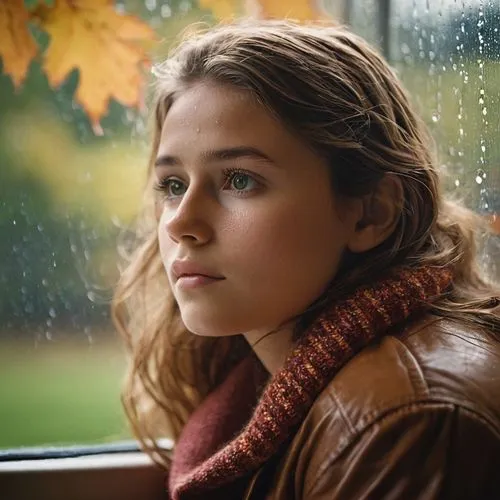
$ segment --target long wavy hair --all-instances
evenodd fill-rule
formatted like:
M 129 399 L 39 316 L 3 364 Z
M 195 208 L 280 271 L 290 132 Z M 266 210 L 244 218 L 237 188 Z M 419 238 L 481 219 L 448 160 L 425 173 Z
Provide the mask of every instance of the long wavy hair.
M 407 95 L 395 74 L 381 56 L 362 39 L 342 27 L 323 24 L 298 25 L 287 21 L 245 21 L 222 26 L 188 36 L 174 50 L 169 58 L 155 67 L 155 82 L 152 144 L 144 211 L 138 223 L 133 251 L 127 252 L 127 265 L 116 290 L 112 311 L 115 324 L 126 340 L 131 356 L 129 373 L 123 390 L 122 399 L 133 432 L 153 459 L 164 466 L 169 466 L 169 455 L 158 444 L 157 437 L 177 438 L 188 418 L 208 393 L 221 382 L 232 366 L 251 351 L 243 336 L 212 338 L 193 335 L 184 327 L 161 261 L 157 239 L 157 217 L 152 187 L 153 163 L 157 153 L 163 123 L 176 96 L 194 82 L 209 81 L 250 92 L 259 103 L 330 165 L 333 193 L 345 196 L 361 196 L 369 193 L 385 174 L 399 176 L 405 196 L 396 229 L 384 243 L 363 254 L 346 254 L 335 278 L 328 289 L 300 318 L 296 332 L 297 337 L 326 303 L 347 294 L 363 283 L 369 283 L 396 266 L 453 265 L 455 274 L 451 290 L 431 307 L 431 312 L 494 331 L 500 329 L 500 322 L 494 311 L 500 291 L 482 275 L 477 259 L 477 229 L 484 226 L 479 216 L 442 196 L 432 143 L 426 128 L 412 108 Z

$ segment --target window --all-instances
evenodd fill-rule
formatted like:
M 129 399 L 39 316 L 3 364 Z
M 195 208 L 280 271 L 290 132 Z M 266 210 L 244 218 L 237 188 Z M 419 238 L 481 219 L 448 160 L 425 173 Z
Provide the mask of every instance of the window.
M 445 176 L 447 191 L 465 202 L 471 208 L 485 216 L 497 234 L 484 242 L 483 260 L 492 277 L 500 278 L 500 145 L 497 139 L 500 128 L 500 36 L 500 2 L 442 0 L 431 2 L 427 0 L 371 0 L 367 2 L 354 2 L 350 10 L 350 21 L 356 31 L 379 45 L 398 72 L 423 118 L 430 128 L 436 143 L 440 167 Z
M 147 154 L 145 113 L 129 109 L 112 100 L 108 113 L 96 128 L 73 98 L 79 82 L 76 70 L 55 90 L 49 86 L 39 61 L 34 61 L 21 91 L 15 91 L 11 79 L 0 70 L 0 363 L 1 369 L 0 448 L 49 444 L 101 442 L 129 438 L 118 398 L 120 381 L 125 365 L 123 352 L 110 323 L 109 308 L 112 286 L 118 275 L 116 242 L 125 236 L 139 201 Z M 492 276 L 500 277 L 500 143 L 497 139 L 500 127 L 500 0 L 490 2 L 445 0 L 383 0 L 330 2 L 324 4 L 337 17 L 344 16 L 353 29 L 380 47 L 395 66 L 436 139 L 441 170 L 446 174 L 446 188 L 486 217 L 497 233 L 484 243 L 484 261 Z M 164 40 L 162 51 L 184 26 L 198 20 L 213 22 L 212 13 L 187 0 L 116 1 L 117 8 L 147 21 Z M 42 48 L 50 42 L 46 34 L 36 28 L 33 35 Z M 235 0 L 235 13 L 244 4 Z

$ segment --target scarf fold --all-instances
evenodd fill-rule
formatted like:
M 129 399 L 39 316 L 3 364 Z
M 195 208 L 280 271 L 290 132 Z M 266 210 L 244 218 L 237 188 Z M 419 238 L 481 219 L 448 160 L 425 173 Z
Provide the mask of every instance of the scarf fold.
M 235 485 L 270 459 L 291 436 L 295 427 L 303 420 L 317 397 L 344 364 L 372 341 L 413 314 L 425 310 L 426 305 L 442 295 L 453 279 L 450 268 L 427 267 L 401 269 L 373 285 L 359 288 L 348 298 L 334 304 L 319 316 L 297 342 L 281 370 L 272 377 L 257 402 L 256 387 L 264 380 L 261 372 L 249 368 L 250 359 L 244 360 L 230 373 L 225 382 L 211 393 L 188 421 L 176 445 L 168 487 L 172 499 L 181 500 L 202 495 L 207 499 L 211 490 Z

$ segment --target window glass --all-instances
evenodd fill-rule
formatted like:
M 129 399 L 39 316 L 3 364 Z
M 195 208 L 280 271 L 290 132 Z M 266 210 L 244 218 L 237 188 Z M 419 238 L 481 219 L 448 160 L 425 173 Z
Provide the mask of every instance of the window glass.
M 500 1 L 458 0 L 370 0 L 346 3 L 347 20 L 354 30 L 379 47 L 394 66 L 409 92 L 412 100 L 430 128 L 436 143 L 440 168 L 444 176 L 446 190 L 483 215 L 492 226 L 494 235 L 482 241 L 484 263 L 493 278 L 500 278 L 500 160 L 500 144 L 497 139 L 500 124 Z
M 109 305 L 113 284 L 118 276 L 117 242 L 127 238 L 127 230 L 140 202 L 147 156 L 145 111 L 127 107 L 111 99 L 107 114 L 95 124 L 76 99 L 80 75 L 76 69 L 58 86 L 51 86 L 43 66 L 43 53 L 51 40 L 47 32 L 30 23 L 35 42 L 40 48 L 40 56 L 32 62 L 22 87 L 16 90 L 0 56 L 0 428 L 0 448 L 32 445 L 101 442 L 129 437 L 118 396 L 125 367 L 124 353 L 110 322 Z M 163 41 L 160 47 L 165 48 L 184 26 L 202 18 L 211 22 L 211 15 L 188 0 L 116 1 L 116 11 L 132 15 L 148 23 Z M 26 0 L 24 6 L 34 10 L 38 2 Z
M 109 306 L 113 284 L 118 276 L 117 242 L 125 241 L 139 201 L 147 155 L 145 109 L 135 110 L 111 100 L 107 113 L 96 125 L 75 98 L 80 76 L 76 69 L 57 86 L 51 86 L 43 69 L 42 56 L 32 62 L 22 88 L 16 89 L 0 62 L 0 396 L 0 448 L 28 445 L 99 442 L 129 437 L 118 397 L 125 364 L 124 352 L 110 323 Z M 324 1 L 323 5 L 336 19 L 347 19 L 353 29 L 381 48 L 396 68 L 436 139 L 440 167 L 446 177 L 446 189 L 483 215 L 494 226 L 496 234 L 484 243 L 484 261 L 493 276 L 500 278 L 500 160 L 500 144 L 496 139 L 500 129 L 500 1 L 402 0 Z M 171 42 L 185 26 L 196 21 L 214 22 L 213 12 L 198 5 L 211 5 L 219 14 L 232 9 L 235 14 L 243 12 L 244 0 L 231 2 L 176 0 L 115 1 L 116 9 L 148 22 L 162 41 L 157 54 L 166 53 Z M 50 42 L 48 34 L 32 25 L 33 35 L 42 52 Z M 26 0 L 24 5 L 33 9 L 39 2 Z
M 500 1 L 483 2 L 474 0 L 458 2 L 454 0 L 427 1 L 423 0 L 401 0 L 391 2 L 389 29 L 387 36 L 388 57 L 393 62 L 424 119 L 428 124 L 436 141 L 440 167 L 445 176 L 447 190 L 489 220 L 497 234 L 484 242 L 484 262 L 493 277 L 500 278 L 500 155 L 500 143 L 498 139 L 500 122 Z

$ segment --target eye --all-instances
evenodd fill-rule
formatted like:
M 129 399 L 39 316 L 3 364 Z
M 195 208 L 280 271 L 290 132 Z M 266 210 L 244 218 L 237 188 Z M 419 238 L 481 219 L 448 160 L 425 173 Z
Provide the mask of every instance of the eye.
M 236 169 L 229 169 L 224 172 L 225 181 L 223 187 L 223 189 L 245 192 L 252 191 L 258 187 L 258 182 L 248 173 L 244 171 Z
M 161 180 L 155 185 L 155 189 L 164 195 L 166 199 L 178 198 L 184 195 L 187 189 L 187 187 L 184 182 L 176 178 L 166 178 Z

